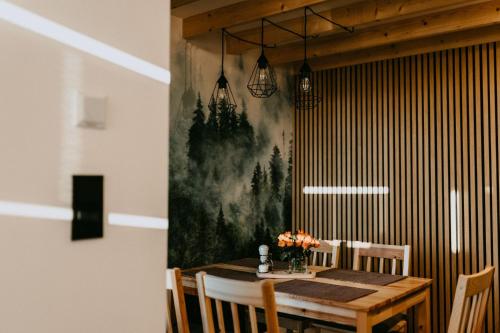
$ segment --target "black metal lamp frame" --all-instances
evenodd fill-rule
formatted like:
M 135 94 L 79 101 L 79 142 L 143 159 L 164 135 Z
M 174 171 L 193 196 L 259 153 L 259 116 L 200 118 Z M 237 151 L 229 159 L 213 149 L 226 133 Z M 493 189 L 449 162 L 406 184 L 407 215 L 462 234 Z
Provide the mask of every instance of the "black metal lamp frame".
M 232 90 L 227 79 L 224 74 L 224 64 L 225 46 L 224 39 L 225 29 L 222 29 L 221 40 L 221 73 L 214 87 L 210 100 L 209 104 L 209 108 L 227 107 L 230 110 L 235 110 L 237 106 L 233 95 Z
M 304 8 L 304 34 L 302 35 L 273 22 L 264 17 L 261 22 L 261 42 L 259 43 L 244 39 L 227 31 L 228 30 L 222 29 L 222 59 L 221 74 L 215 86 L 210 100 L 209 107 L 218 107 L 221 102 L 226 103 L 228 107 L 234 109 L 237 107 L 231 89 L 227 80 L 224 75 L 224 36 L 227 35 L 242 42 L 254 45 L 261 46 L 261 53 L 253 70 L 249 81 L 247 87 L 253 96 L 259 98 L 267 98 L 274 94 L 277 90 L 276 76 L 274 70 L 270 65 L 264 54 L 264 48 L 275 48 L 276 44 L 270 45 L 264 44 L 264 21 L 280 29 L 295 35 L 304 40 L 304 62 L 300 69 L 296 86 L 295 99 L 296 107 L 300 109 L 311 109 L 317 106 L 321 101 L 321 97 L 314 94 L 314 90 L 312 84 L 312 70 L 307 61 L 307 39 L 311 37 L 307 36 L 307 11 L 325 20 L 350 33 L 354 33 L 354 27 L 347 27 L 336 22 L 318 13 L 308 6 Z M 259 80 L 261 72 L 264 80 Z M 227 96 L 221 99 L 220 96 Z M 261 70 L 265 70 L 264 74 Z
M 264 54 L 264 18 L 261 21 L 261 53 L 253 69 L 249 80 L 247 84 L 247 87 L 251 94 L 253 96 L 257 98 L 267 98 L 273 95 L 278 89 L 276 77 L 274 69 L 272 68 Z

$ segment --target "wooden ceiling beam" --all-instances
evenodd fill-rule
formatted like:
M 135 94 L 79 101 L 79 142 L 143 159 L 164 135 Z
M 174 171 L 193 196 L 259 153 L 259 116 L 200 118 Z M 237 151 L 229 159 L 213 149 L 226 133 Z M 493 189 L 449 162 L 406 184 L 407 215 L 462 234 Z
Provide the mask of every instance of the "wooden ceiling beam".
M 311 66 L 315 71 L 319 70 L 336 68 L 367 63 L 378 61 L 422 54 L 445 50 L 458 48 L 500 41 L 500 25 L 497 24 L 492 26 L 451 33 L 434 37 L 410 41 L 394 44 L 353 52 L 312 59 L 310 62 Z M 298 71 L 300 65 L 295 69 Z
M 436 12 L 453 9 L 469 5 L 486 2 L 491 0 L 400 0 L 388 1 L 376 0 L 378 1 L 369 0 L 350 5 L 321 12 L 320 14 L 342 25 L 359 29 L 364 29 L 382 22 L 387 23 Z M 345 33 L 344 30 L 314 15 L 308 16 L 308 34 L 311 35 Z M 271 25 L 265 25 L 265 44 L 280 44 L 295 41 L 297 41 L 297 37 L 289 33 Z M 232 38 L 227 38 L 227 47 L 228 53 L 235 54 L 239 54 L 256 46 L 250 44 L 244 43 Z M 304 29 L 304 25 L 303 18 L 301 17 L 280 22 L 279 24 L 286 27 L 291 30 L 302 33 Z M 260 42 L 260 37 L 261 33 L 260 28 L 255 28 L 236 33 L 236 35 L 245 39 Z
M 186 5 L 199 1 L 200 0 L 171 0 L 171 9 L 173 9 Z
M 335 38 L 327 37 L 319 38 L 308 43 L 308 57 L 312 58 L 344 53 L 412 40 L 435 36 L 448 33 L 478 28 L 493 25 L 500 23 L 500 0 L 494 0 L 479 4 L 421 17 L 374 27 L 369 29 L 359 30 L 349 35 Z M 281 64 L 301 61 L 303 56 L 302 43 L 295 43 L 265 51 L 271 64 Z
M 208 32 L 223 28 L 227 28 L 260 20 L 263 17 L 267 17 L 306 7 L 320 4 L 328 2 L 328 0 L 247 0 L 189 17 L 183 19 L 183 38 L 190 39 Z

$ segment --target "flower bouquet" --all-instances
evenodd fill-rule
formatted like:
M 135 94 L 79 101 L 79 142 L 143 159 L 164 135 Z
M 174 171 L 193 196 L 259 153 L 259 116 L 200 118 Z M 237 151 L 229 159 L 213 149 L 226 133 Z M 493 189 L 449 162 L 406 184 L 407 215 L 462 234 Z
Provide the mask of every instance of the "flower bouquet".
M 316 248 L 320 246 L 319 241 L 314 238 L 309 234 L 301 230 L 300 230 L 292 234 L 289 230 L 283 233 L 278 236 L 278 246 L 281 250 L 281 259 L 289 262 L 289 273 L 303 273 L 307 271 L 307 259 L 311 253 L 311 248 Z

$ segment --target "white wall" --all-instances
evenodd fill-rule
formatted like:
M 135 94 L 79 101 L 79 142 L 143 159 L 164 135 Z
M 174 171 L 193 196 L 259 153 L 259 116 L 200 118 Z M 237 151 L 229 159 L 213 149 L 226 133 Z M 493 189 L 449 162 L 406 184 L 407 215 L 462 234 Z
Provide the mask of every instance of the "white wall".
M 110 212 L 166 218 L 167 211 L 168 86 L 0 20 L 0 200 L 64 207 L 71 206 L 71 174 L 103 174 L 105 178 L 105 217 Z M 0 215 L 0 333 L 27 332 L 121 332 L 162 332 L 164 325 L 164 273 L 166 262 L 166 231 L 162 230 L 109 225 L 106 219 L 103 239 L 70 242 L 71 222 L 67 221 Z M 167 69 L 169 65 L 169 0 L 30 0 L 11 0 L 10 2 Z M 74 109 L 71 97 L 76 90 L 92 96 L 108 96 L 108 121 L 106 130 L 83 129 L 74 126 Z

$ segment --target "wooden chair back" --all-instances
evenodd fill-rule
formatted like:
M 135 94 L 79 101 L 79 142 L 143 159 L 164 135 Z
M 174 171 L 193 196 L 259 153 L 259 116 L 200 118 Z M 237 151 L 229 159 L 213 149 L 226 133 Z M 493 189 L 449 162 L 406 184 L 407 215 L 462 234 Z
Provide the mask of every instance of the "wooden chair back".
M 226 302 L 230 304 L 233 326 L 233 332 L 240 333 L 240 322 L 238 312 L 238 304 L 248 306 L 251 329 L 251 333 L 258 333 L 258 326 L 257 321 L 256 308 L 263 308 L 265 312 L 266 324 L 268 333 L 278 333 L 279 329 L 273 283 L 268 280 L 260 282 L 249 282 L 239 281 L 208 275 L 204 272 L 200 272 L 196 274 L 197 286 L 204 333 L 215 333 L 214 322 L 212 312 L 212 300 L 216 301 L 215 302 L 219 332 L 226 333 L 222 302 Z
M 354 249 L 353 270 L 360 270 L 362 265 L 362 258 L 366 256 L 366 271 L 372 271 L 372 258 L 379 259 L 379 273 L 384 273 L 385 263 L 386 259 L 390 261 L 390 274 L 395 275 L 397 268 L 397 262 L 402 260 L 402 268 L 401 275 L 405 276 L 409 276 L 410 246 L 406 245 L 401 246 L 397 245 L 387 245 L 356 241 L 351 244 Z
M 483 332 L 483 327 L 486 310 L 495 268 L 488 265 L 483 271 L 473 275 L 460 275 L 458 281 L 455 294 L 451 317 L 448 329 L 448 333 L 478 333 Z
M 340 249 L 342 242 L 341 240 L 319 240 L 320 246 L 316 248 L 311 249 L 313 254 L 312 261 L 311 265 L 318 265 L 320 255 L 322 256 L 320 265 L 324 267 L 329 266 L 333 268 L 339 268 Z M 328 261 L 329 256 L 330 260 Z
M 177 327 L 179 333 L 190 333 L 187 314 L 181 271 L 179 268 L 175 268 L 171 269 L 167 269 L 166 274 L 167 303 L 167 333 L 173 333 L 173 328 L 171 314 L 170 303 L 170 293 L 171 293 L 175 311 Z

